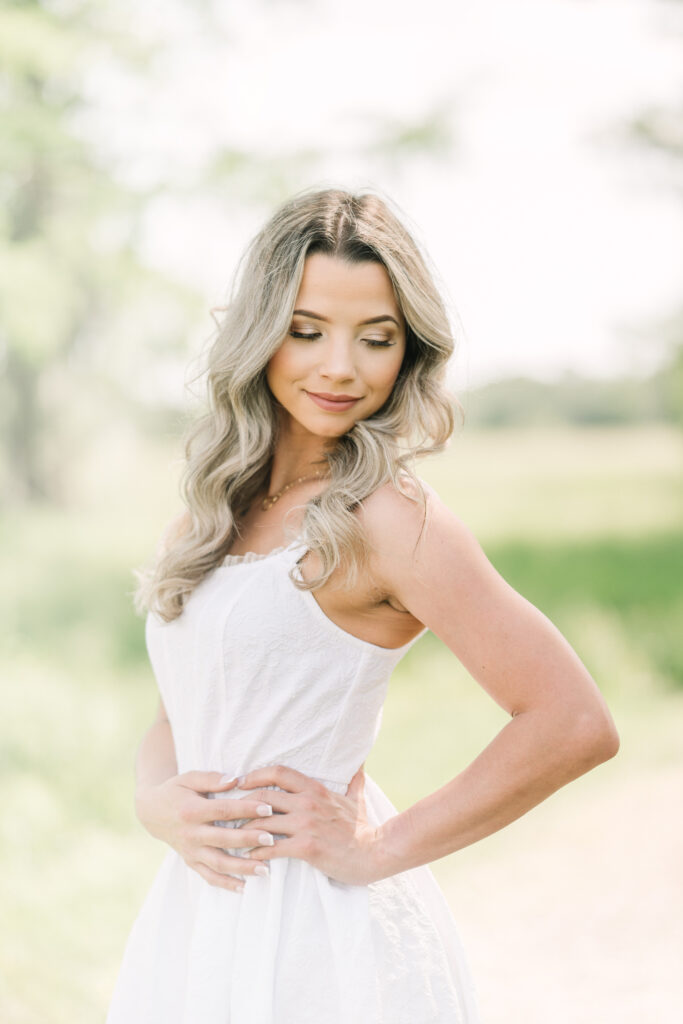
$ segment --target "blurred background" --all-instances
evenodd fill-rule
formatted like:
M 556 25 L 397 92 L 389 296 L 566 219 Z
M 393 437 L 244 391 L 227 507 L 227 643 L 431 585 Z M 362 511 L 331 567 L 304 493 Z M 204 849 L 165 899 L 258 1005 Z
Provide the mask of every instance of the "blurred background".
M 619 756 L 556 794 L 514 825 L 432 866 L 458 921 L 487 1024 L 636 1024 L 679 1021 L 681 1001 L 683 710 L 683 293 L 683 4 L 674 0 L 423 0 L 418 6 L 397 0 L 172 0 L 140 6 L 127 0 L 28 0 L 0 6 L 0 442 L 2 622 L 0 1017 L 9 1024 L 58 1024 L 103 1020 L 130 927 L 165 851 L 138 825 L 133 812 L 134 753 L 156 710 L 157 694 L 144 649 L 143 623 L 132 611 L 133 568 L 148 559 L 167 520 L 177 512 L 182 432 L 197 403 L 196 389 L 188 386 L 213 326 L 208 309 L 223 302 L 241 250 L 280 200 L 309 185 L 379 188 L 393 199 L 436 266 L 460 343 L 450 379 L 467 415 L 448 451 L 417 468 L 475 532 L 498 571 L 557 624 L 584 660 L 610 704 L 623 741 Z M 392 679 L 380 736 L 366 768 L 401 810 L 454 776 L 491 740 L 507 718 L 435 637 L 429 634 L 409 652 Z

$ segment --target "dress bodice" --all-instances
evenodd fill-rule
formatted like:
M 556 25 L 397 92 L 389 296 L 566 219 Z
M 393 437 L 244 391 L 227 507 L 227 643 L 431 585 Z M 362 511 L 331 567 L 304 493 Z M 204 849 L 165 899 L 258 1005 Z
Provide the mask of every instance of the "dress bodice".
M 299 540 L 265 554 L 230 555 L 195 588 L 179 617 L 167 624 L 150 612 L 146 628 L 148 652 L 173 731 L 179 772 L 197 769 L 240 775 L 253 768 L 282 763 L 342 789 L 369 754 L 378 732 L 389 676 L 404 654 L 426 630 L 398 648 L 385 648 L 350 634 L 328 618 L 311 591 L 297 589 L 289 574 L 301 579 L 299 563 L 307 547 Z

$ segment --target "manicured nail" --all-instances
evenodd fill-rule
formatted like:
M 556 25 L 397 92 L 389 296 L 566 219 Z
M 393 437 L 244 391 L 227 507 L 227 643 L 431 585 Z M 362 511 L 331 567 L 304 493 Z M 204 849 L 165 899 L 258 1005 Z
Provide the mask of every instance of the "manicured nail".
M 243 893 L 245 886 L 246 885 L 242 884 L 235 887 L 234 891 L 238 893 Z
M 272 806 L 267 804 L 261 804 L 257 806 L 257 812 L 259 816 L 268 816 L 272 815 L 273 811 Z
M 242 775 L 237 778 L 237 782 L 238 786 L 242 785 L 246 779 L 246 775 Z
M 224 785 L 232 782 L 235 781 L 234 777 L 229 776 L 227 775 L 223 775 L 220 781 L 220 785 Z
M 254 873 L 261 876 L 268 876 L 270 872 L 268 867 L 264 864 L 260 864 L 254 869 Z
M 268 833 L 262 833 L 258 835 L 259 844 L 263 845 L 267 845 L 269 846 L 274 845 L 274 838 L 272 834 Z

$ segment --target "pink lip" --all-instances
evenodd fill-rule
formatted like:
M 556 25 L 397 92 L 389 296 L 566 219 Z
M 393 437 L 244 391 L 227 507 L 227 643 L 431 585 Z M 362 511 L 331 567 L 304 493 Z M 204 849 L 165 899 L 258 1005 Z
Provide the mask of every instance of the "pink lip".
M 356 402 L 360 400 L 358 397 L 345 395 L 331 395 L 327 393 L 318 393 L 306 392 L 311 399 L 320 407 L 329 411 L 344 411 L 350 409 Z
M 330 400 L 331 401 L 343 401 L 358 400 L 358 396 L 354 396 L 346 394 L 318 393 L 308 393 L 310 394 L 314 394 L 318 397 Z

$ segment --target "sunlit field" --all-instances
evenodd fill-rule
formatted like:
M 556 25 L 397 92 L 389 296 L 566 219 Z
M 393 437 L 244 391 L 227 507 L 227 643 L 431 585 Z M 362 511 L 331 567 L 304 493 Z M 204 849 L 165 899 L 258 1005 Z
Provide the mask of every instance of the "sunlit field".
M 588 666 L 612 708 L 623 744 L 617 757 L 560 792 L 507 829 L 433 865 L 459 923 L 488 1024 L 673 1021 L 683 993 L 675 994 L 674 921 L 681 916 L 679 815 L 683 719 L 683 438 L 672 430 L 650 429 L 465 433 L 444 453 L 417 468 L 474 532 L 499 572 L 558 625 Z M 112 438 L 72 480 L 73 507 L 6 514 L 1 522 L 3 713 L 0 720 L 3 808 L 0 818 L 2 927 L 0 1014 L 7 1024 L 72 1024 L 103 1019 L 130 926 L 165 850 L 141 829 L 133 814 L 133 763 L 137 746 L 156 709 L 157 693 L 144 651 L 143 622 L 131 612 L 132 568 L 148 556 L 165 521 L 178 510 L 176 450 L 160 444 L 140 450 L 132 439 Z M 439 640 L 429 633 L 411 650 L 392 677 L 380 735 L 366 768 L 400 809 L 453 778 L 492 738 L 508 717 L 474 682 Z

